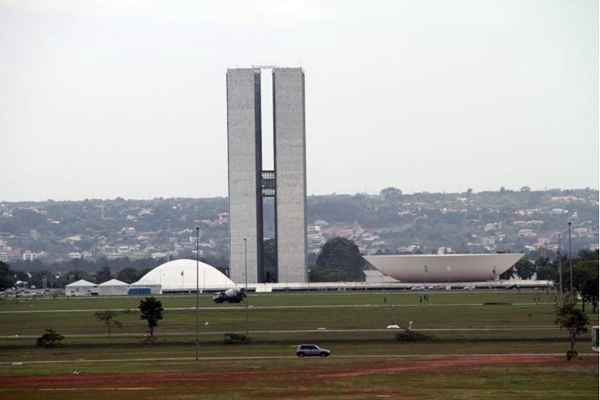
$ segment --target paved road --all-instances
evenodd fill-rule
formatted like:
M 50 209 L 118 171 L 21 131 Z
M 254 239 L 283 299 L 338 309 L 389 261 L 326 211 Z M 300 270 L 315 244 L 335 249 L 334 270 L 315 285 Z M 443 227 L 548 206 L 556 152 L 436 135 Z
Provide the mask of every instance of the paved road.
M 465 357 L 543 357 L 562 357 L 565 353 L 504 353 L 482 354 L 387 354 L 384 355 L 376 354 L 335 355 L 335 359 L 361 359 L 370 358 L 374 359 L 395 358 L 401 358 L 412 359 L 416 358 L 427 359 L 446 357 L 460 358 Z M 42 360 L 24 361 L 6 361 L 0 362 L 0 366 L 14 366 L 33 365 L 56 364 L 66 364 L 128 362 L 190 361 L 194 361 L 196 357 L 157 357 L 153 358 L 127 358 L 93 359 Z M 282 355 L 278 356 L 223 356 L 199 357 L 198 360 L 205 361 L 223 361 L 246 360 L 269 360 L 298 359 L 293 355 Z M 598 357 L 598 353 L 579 353 L 579 356 L 586 357 Z
M 499 305 L 487 305 L 483 303 L 451 303 L 447 304 L 356 304 L 344 305 L 293 305 L 271 306 L 261 306 L 249 305 L 250 309 L 270 310 L 285 309 L 301 309 L 362 308 L 402 308 L 425 307 L 482 307 L 480 306 L 494 307 Z M 138 312 L 138 308 L 116 308 L 112 309 L 100 308 L 88 308 L 86 309 L 60 309 L 38 310 L 6 310 L 0 311 L 0 314 L 18 314 L 41 313 L 58 313 L 111 311 L 116 312 Z M 202 311 L 218 310 L 222 311 L 231 310 L 245 310 L 246 305 L 238 306 L 210 306 L 198 307 Z M 547 305 L 552 305 L 555 303 L 546 303 L 524 302 L 522 303 L 513 303 L 501 304 L 501 306 L 524 306 Z M 193 311 L 196 307 L 166 307 L 165 311 Z
M 419 332 L 505 332 L 528 331 L 551 330 L 558 330 L 559 328 L 555 326 L 526 326 L 524 327 L 492 327 L 470 328 L 430 328 L 412 329 L 412 331 Z M 283 330 L 250 330 L 248 334 L 280 334 L 313 333 L 364 333 L 387 332 L 392 333 L 404 331 L 404 329 L 330 329 L 323 328 L 319 329 Z M 63 336 L 67 338 L 105 338 L 107 334 L 64 334 Z M 161 332 L 159 336 L 195 336 L 195 331 L 187 332 Z M 27 339 L 40 337 L 38 335 L 2 335 L 0 339 Z M 147 335 L 143 332 L 138 333 L 114 333 L 110 336 L 114 338 L 121 337 L 141 337 Z M 198 335 L 224 335 L 233 331 L 201 331 Z

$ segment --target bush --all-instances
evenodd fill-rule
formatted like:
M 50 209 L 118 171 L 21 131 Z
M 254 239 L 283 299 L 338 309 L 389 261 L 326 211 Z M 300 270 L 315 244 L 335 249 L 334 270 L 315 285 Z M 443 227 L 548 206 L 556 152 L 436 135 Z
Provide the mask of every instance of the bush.
M 224 336 L 224 343 L 227 344 L 246 344 L 250 342 L 250 338 L 247 336 L 243 334 L 230 333 L 226 333 Z
M 46 329 L 45 333 L 36 340 L 36 346 L 41 347 L 47 347 L 45 348 L 60 346 L 60 342 L 64 339 L 64 336 L 56 332 L 52 329 Z
M 566 353 L 566 357 L 568 362 L 569 361 L 572 359 L 577 358 L 578 354 L 578 352 L 574 350 L 569 350 Z
M 396 340 L 400 342 L 424 342 L 431 341 L 432 337 L 429 336 L 418 332 L 412 331 L 403 331 L 405 332 L 400 332 L 396 334 Z

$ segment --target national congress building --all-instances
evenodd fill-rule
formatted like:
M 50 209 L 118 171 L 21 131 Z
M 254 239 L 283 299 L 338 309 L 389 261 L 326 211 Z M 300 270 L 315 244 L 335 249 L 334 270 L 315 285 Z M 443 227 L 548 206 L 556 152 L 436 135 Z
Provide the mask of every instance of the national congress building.
M 263 197 L 273 197 L 275 209 L 275 232 L 277 263 L 277 282 L 306 282 L 306 156 L 305 133 L 305 95 L 304 74 L 302 68 L 272 68 L 273 115 L 263 116 L 261 109 L 261 68 L 236 68 L 227 70 L 226 80 L 227 94 L 228 174 L 230 229 L 230 278 L 237 283 L 258 283 L 267 281 L 263 265 Z M 273 118 L 273 136 L 274 170 L 263 170 L 261 118 Z

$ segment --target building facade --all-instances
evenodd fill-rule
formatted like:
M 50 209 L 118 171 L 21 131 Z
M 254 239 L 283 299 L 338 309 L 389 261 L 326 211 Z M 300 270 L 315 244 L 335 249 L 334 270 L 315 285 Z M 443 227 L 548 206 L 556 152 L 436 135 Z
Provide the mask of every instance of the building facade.
M 265 282 L 267 278 L 263 266 L 263 197 L 273 197 L 275 206 L 275 236 L 278 269 L 276 279 L 280 282 L 306 282 L 306 160 L 304 74 L 301 68 L 272 68 L 273 104 L 273 115 L 265 117 L 273 119 L 274 170 L 262 170 L 262 136 L 261 123 L 263 116 L 261 110 L 261 68 L 242 68 L 227 70 L 228 179 L 230 230 L 230 278 L 237 283 L 250 283 Z

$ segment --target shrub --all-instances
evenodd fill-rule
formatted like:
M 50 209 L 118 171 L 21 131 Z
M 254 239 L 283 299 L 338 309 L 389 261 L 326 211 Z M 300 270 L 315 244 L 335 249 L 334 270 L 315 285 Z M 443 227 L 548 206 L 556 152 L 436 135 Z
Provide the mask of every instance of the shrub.
M 418 332 L 412 331 L 407 331 L 397 333 L 396 336 L 396 340 L 400 342 L 424 342 L 431 341 L 432 337 L 429 336 Z
M 47 347 L 45 348 L 60 346 L 60 342 L 64 339 L 64 336 L 56 332 L 52 329 L 46 329 L 45 333 L 36 340 L 36 346 L 41 347 Z
M 227 344 L 246 344 L 250 342 L 250 338 L 247 336 L 243 334 L 230 333 L 226 333 L 224 336 L 224 343 Z

